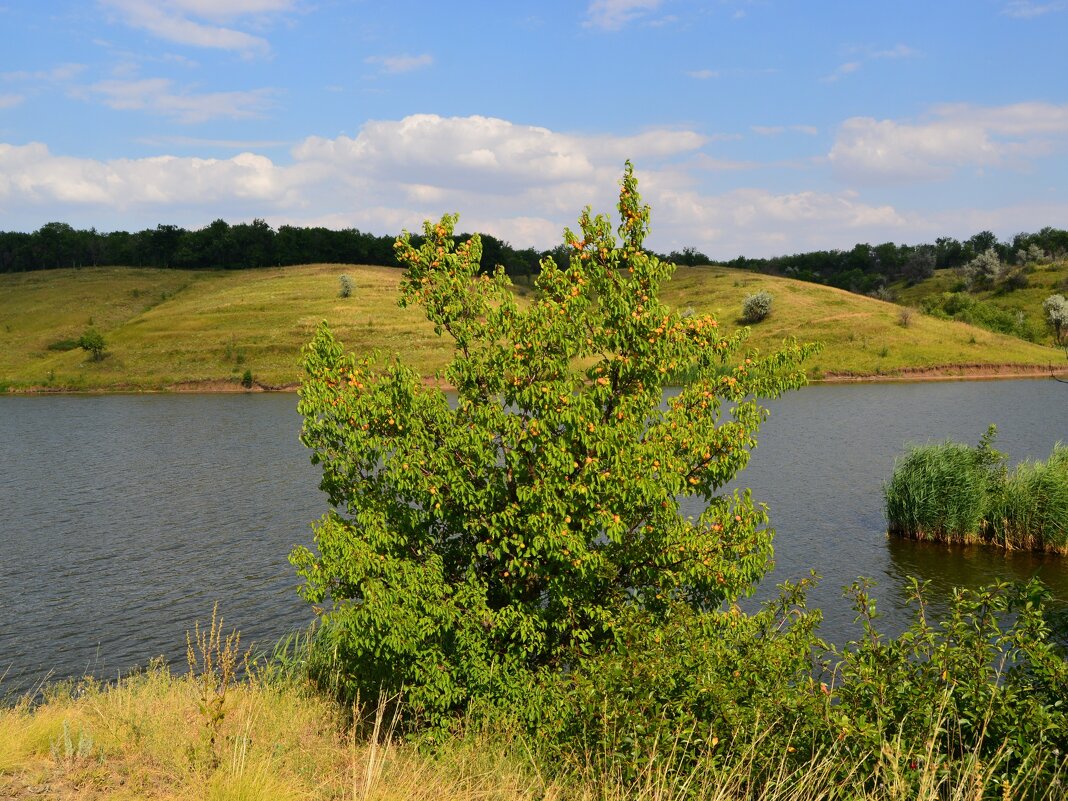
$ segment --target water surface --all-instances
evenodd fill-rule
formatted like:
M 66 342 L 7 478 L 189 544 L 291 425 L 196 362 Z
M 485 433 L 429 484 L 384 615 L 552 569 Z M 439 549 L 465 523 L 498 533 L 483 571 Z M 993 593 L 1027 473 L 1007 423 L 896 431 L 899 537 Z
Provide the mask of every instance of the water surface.
M 114 677 L 161 654 L 181 666 L 186 630 L 210 617 L 212 604 L 250 640 L 268 644 L 313 618 L 295 593 L 296 579 L 286 557 L 293 544 L 310 542 L 310 524 L 327 510 L 325 498 L 317 489 L 320 474 L 297 439 L 300 424 L 293 395 L 207 395 L 0 397 L 0 674 L 8 671 L 0 689 L 25 688 L 46 675 Z M 886 540 L 881 488 L 905 444 L 950 438 L 975 444 L 991 422 L 999 426 L 998 446 L 1014 460 L 1046 458 L 1054 442 L 1068 439 L 1068 386 L 1050 380 L 813 386 L 773 402 L 750 465 L 737 481 L 770 506 L 778 565 L 760 592 L 766 596 L 774 582 L 804 576 L 813 567 L 823 578 L 810 600 L 825 610 L 824 635 L 841 642 L 853 635 L 852 614 L 840 588 L 861 575 L 874 578 L 890 630 L 901 628 L 907 575 L 931 581 L 934 594 L 943 598 L 955 584 L 974 586 L 999 578 L 1042 577 L 1061 598 L 1068 599 L 1068 568 L 1062 558 Z

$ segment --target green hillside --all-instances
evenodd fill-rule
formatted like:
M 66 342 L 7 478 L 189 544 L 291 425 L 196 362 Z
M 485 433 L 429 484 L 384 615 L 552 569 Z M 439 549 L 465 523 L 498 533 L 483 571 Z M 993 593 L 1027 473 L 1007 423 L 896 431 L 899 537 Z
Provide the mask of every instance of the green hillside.
M 1018 325 L 1019 332 L 1039 343 L 1053 344 L 1052 334 L 1043 316 L 1042 302 L 1052 294 L 1068 294 L 1068 260 L 1050 263 L 1029 265 L 1023 268 L 1016 268 L 995 286 L 986 290 L 966 294 L 981 304 L 1006 313 L 1011 317 L 1022 314 L 1022 324 Z M 891 289 L 898 303 L 919 309 L 947 293 L 963 292 L 963 281 L 956 270 L 937 270 L 933 277 L 909 286 L 903 284 L 893 285 Z M 982 308 L 972 312 L 976 319 L 982 318 Z
M 246 370 L 260 387 L 281 387 L 298 382 L 298 354 L 319 321 L 326 318 L 346 346 L 360 352 L 396 353 L 428 377 L 447 362 L 448 348 L 416 310 L 397 308 L 399 269 L 345 265 L 309 265 L 266 270 L 196 271 L 120 268 L 91 268 L 0 275 L 0 386 L 10 389 L 143 390 L 176 388 L 237 389 Z M 955 322 L 940 321 L 917 313 L 903 326 L 900 306 L 818 285 L 717 267 L 681 268 L 663 290 L 665 301 L 680 308 L 714 313 L 728 331 L 738 327 L 743 297 L 765 288 L 775 296 L 771 316 L 753 328 L 751 343 L 762 351 L 774 348 L 787 336 L 824 342 L 824 349 L 809 365 L 814 378 L 848 375 L 889 376 L 904 370 L 935 370 L 953 375 L 959 366 L 1032 366 L 1064 363 L 1063 352 Z M 82 349 L 57 350 L 63 341 L 76 339 L 89 326 L 101 331 L 107 342 L 108 356 L 94 363 Z M 355 288 L 350 298 L 338 298 L 339 275 L 350 274 Z

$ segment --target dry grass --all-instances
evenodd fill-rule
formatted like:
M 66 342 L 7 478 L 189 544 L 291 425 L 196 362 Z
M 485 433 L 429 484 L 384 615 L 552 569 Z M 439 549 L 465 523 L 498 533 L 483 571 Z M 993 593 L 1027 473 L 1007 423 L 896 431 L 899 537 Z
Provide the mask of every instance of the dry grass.
M 213 801 L 267 801 L 277 799 L 376 801 L 658 801 L 758 799 L 762 801 L 970 801 L 977 798 L 1016 798 L 1030 776 L 1003 777 L 1004 767 L 997 757 L 984 764 L 975 759 L 947 775 L 936 753 L 903 754 L 900 743 L 887 742 L 866 774 L 842 769 L 843 755 L 828 751 L 800 761 L 784 758 L 776 776 L 760 787 L 750 786 L 750 769 L 760 745 L 759 735 L 736 752 L 722 743 L 723 757 L 681 774 L 671 768 L 670 753 L 661 754 L 635 782 L 614 781 L 593 754 L 562 777 L 546 777 L 537 768 L 526 743 L 497 734 L 457 737 L 431 754 L 395 739 L 381 712 L 368 734 L 357 739 L 343 710 L 298 682 L 262 682 L 254 676 L 230 687 L 218 742 L 220 759 L 213 763 L 203 758 L 205 723 L 198 707 L 202 689 L 199 676 L 177 676 L 158 663 L 142 673 L 106 686 L 91 682 L 52 691 L 44 702 L 0 709 L 0 799 L 209 799 Z M 1035 801 L 1054 801 L 1062 788 L 1052 787 Z
M 427 377 L 447 363 L 448 341 L 438 338 L 417 308 L 401 309 L 396 305 L 401 271 L 392 268 L 344 265 L 309 265 L 289 268 L 236 271 L 189 271 L 122 268 L 87 268 L 0 275 L 0 386 L 90 389 L 239 388 L 246 369 L 258 386 L 291 386 L 299 380 L 298 356 L 320 320 L 326 319 L 348 349 L 399 357 Z M 1063 352 L 965 325 L 917 315 L 907 327 L 900 324 L 900 307 L 820 285 L 717 267 L 681 268 L 663 290 L 664 301 L 678 308 L 715 314 L 727 331 L 738 328 L 743 298 L 765 288 L 775 297 L 770 317 L 752 327 L 751 344 L 764 352 L 778 347 L 785 337 L 824 342 L 824 349 L 808 366 L 813 378 L 834 374 L 891 375 L 899 370 L 964 365 L 1043 365 L 1063 362 Z M 49 343 L 77 337 L 91 324 L 107 339 L 107 358 L 92 363 L 84 351 L 49 351 Z M 354 285 L 351 298 L 338 298 L 339 275 L 351 275 Z

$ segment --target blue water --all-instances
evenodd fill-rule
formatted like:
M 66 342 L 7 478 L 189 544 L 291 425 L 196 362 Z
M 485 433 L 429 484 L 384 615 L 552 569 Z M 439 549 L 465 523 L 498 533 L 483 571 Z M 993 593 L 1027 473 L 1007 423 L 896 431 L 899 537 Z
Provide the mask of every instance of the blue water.
M 285 633 L 310 623 L 313 614 L 295 595 L 296 579 L 286 557 L 294 544 L 311 542 L 310 524 L 327 510 L 326 498 L 317 490 L 319 475 L 297 438 L 300 424 L 293 394 L 0 397 L 0 675 L 0 692 L 24 689 L 43 679 L 91 674 L 113 678 L 161 654 L 177 666 L 184 664 L 185 632 L 209 618 L 216 600 L 228 626 L 240 628 L 244 641 L 270 645 Z M 1068 568 L 1064 559 L 963 548 L 952 549 L 886 539 L 880 489 L 906 443 L 951 438 L 975 444 L 991 422 L 999 426 L 998 446 L 1014 460 L 1045 458 L 1056 440 L 1068 440 L 1068 387 L 1050 380 L 809 387 L 774 402 L 750 465 L 737 481 L 769 505 L 776 533 L 776 568 L 759 593 L 766 596 L 776 581 L 804 576 L 813 567 L 824 577 L 809 601 L 825 610 L 824 636 L 840 642 L 851 637 L 853 615 L 840 590 L 860 574 L 874 578 L 890 630 L 902 627 L 906 575 L 930 579 L 935 596 L 944 596 L 954 584 L 978 585 L 996 578 L 1043 577 L 1060 597 L 1068 600 Z

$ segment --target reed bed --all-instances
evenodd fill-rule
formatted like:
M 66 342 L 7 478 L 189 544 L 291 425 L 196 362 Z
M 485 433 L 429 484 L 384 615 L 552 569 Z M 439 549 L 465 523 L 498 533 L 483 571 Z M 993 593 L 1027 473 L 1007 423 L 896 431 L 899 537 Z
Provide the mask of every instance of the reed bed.
M 1024 462 L 1011 471 L 1006 470 L 1003 457 L 991 448 L 993 429 L 977 448 L 949 441 L 913 447 L 897 464 L 884 490 L 889 534 L 905 538 L 956 544 L 981 543 L 1005 548 L 1068 554 L 1068 447 L 1057 443 L 1047 461 Z

